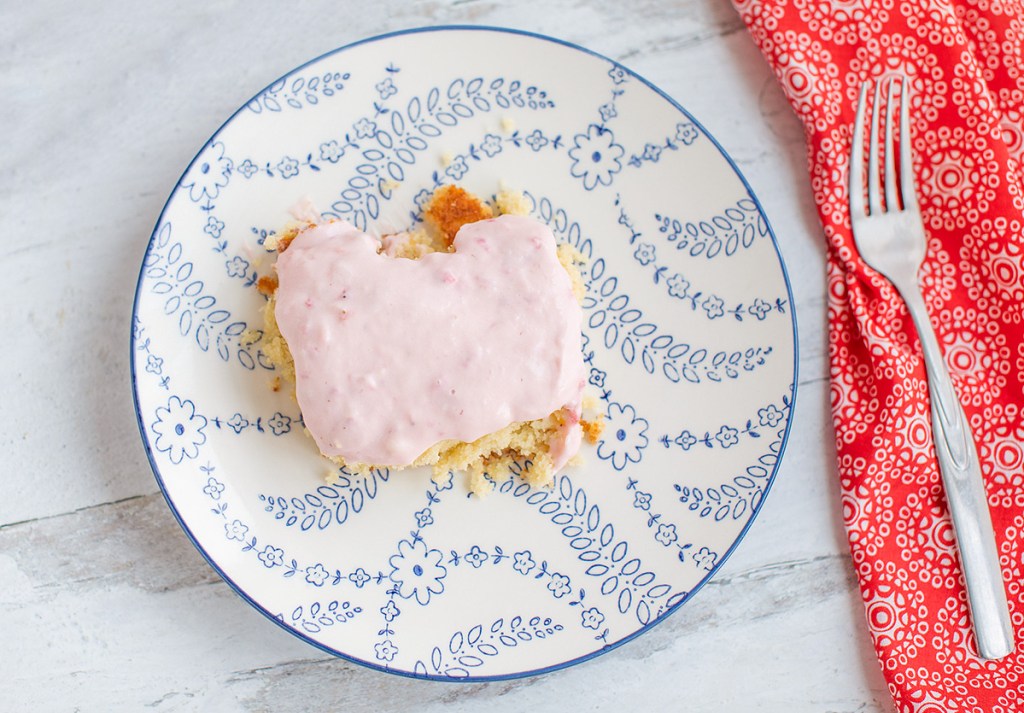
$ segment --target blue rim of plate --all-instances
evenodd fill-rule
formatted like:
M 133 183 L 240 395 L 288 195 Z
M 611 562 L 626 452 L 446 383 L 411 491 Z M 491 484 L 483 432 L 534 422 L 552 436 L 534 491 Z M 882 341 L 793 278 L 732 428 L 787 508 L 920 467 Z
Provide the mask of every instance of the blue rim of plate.
M 207 562 L 238 596 L 279 627 L 308 644 L 328 654 L 373 670 L 404 677 L 423 680 L 474 683 L 511 680 L 555 672 L 590 660 L 615 649 L 647 632 L 670 616 L 686 603 L 714 577 L 744 538 L 757 517 L 773 485 L 784 456 L 792 427 L 798 389 L 799 365 L 799 341 L 795 308 L 790 310 L 793 333 L 793 376 L 790 414 L 775 463 L 769 476 L 761 499 L 727 551 L 722 555 L 712 570 L 679 601 L 651 622 L 628 635 L 597 650 L 579 657 L 541 668 L 507 674 L 458 678 L 396 670 L 352 656 L 327 646 L 288 626 L 259 604 L 224 572 L 200 544 L 179 513 L 168 493 L 148 442 L 140 409 L 134 356 L 136 348 L 134 330 L 129 329 L 129 361 L 133 403 L 142 442 L 154 476 L 169 508 L 187 537 Z M 429 32 L 456 31 L 497 32 L 527 37 L 561 45 L 618 65 L 665 100 L 697 126 L 712 143 L 736 174 L 763 217 L 780 266 L 790 304 L 794 304 L 791 282 L 775 234 L 760 202 L 737 165 L 717 140 L 702 124 L 674 99 L 644 77 L 604 55 L 571 42 L 530 31 L 486 25 L 441 25 L 393 31 L 358 40 L 322 54 L 290 70 L 267 85 L 245 102 L 219 126 L 191 160 L 175 183 L 176 188 L 200 155 L 249 103 L 279 81 L 325 58 L 361 45 L 395 37 Z M 175 194 L 172 190 L 157 219 L 140 268 L 132 309 L 132 325 L 137 315 L 146 257 L 150 251 L 153 239 Z

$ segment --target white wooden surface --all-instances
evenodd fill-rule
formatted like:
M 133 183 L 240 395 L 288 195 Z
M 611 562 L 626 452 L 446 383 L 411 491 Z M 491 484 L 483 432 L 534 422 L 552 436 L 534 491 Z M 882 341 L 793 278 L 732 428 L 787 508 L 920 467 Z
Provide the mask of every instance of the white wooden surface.
M 810 198 L 801 129 L 734 11 L 720 0 L 566 1 L 431 0 L 417 3 L 315 0 L 287 10 L 285 4 L 223 0 L 151 4 L 119 0 L 96 4 L 0 1 L 0 231 L 6 244 L 0 291 L 8 343 L 0 353 L 0 670 L 0 709 L 34 711 L 195 710 L 238 711 L 376 710 L 461 711 L 680 710 L 850 713 L 891 710 L 869 643 L 840 521 L 828 402 L 822 238 Z M 556 35 L 613 57 L 650 79 L 692 110 L 735 158 L 763 203 L 778 236 L 793 283 L 800 328 L 800 384 L 793 433 L 775 487 L 747 539 L 713 582 L 679 612 L 645 636 L 589 663 L 543 677 L 491 684 L 428 683 L 380 674 L 328 657 L 267 622 L 226 587 L 188 543 L 157 492 L 135 426 L 128 376 L 128 338 L 133 289 L 146 242 L 163 202 L 189 159 L 227 115 L 266 83 L 313 56 L 362 37 L 412 26 L 453 23 L 504 25 Z

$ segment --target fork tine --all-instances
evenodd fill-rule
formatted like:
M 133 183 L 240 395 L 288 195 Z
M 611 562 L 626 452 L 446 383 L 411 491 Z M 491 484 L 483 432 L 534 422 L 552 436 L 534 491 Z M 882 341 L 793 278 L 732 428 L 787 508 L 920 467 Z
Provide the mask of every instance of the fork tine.
M 918 205 L 917 200 L 914 175 L 909 117 L 910 97 L 909 98 L 910 86 L 908 78 L 903 75 L 901 84 L 900 101 L 900 139 L 901 189 L 903 204 L 906 209 L 917 209 Z
M 868 203 L 869 215 L 875 215 L 881 213 L 879 158 L 880 152 L 878 138 L 879 109 L 880 99 L 880 82 L 876 82 L 873 98 L 868 164 Z
M 885 165 L 884 176 L 886 211 L 899 211 L 897 184 L 895 170 L 893 108 L 895 78 L 890 78 L 888 85 L 888 91 L 885 116 Z
M 861 87 L 854 124 L 851 148 L 848 191 L 851 217 L 863 217 L 865 213 L 863 174 L 864 151 L 863 146 L 863 123 L 868 85 L 866 81 Z

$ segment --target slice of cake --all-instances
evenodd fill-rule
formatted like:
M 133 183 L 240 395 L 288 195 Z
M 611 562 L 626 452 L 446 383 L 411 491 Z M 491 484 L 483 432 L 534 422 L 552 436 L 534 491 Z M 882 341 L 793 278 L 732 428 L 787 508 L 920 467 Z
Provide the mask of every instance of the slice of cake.
M 308 431 L 325 457 L 354 470 L 432 466 L 436 480 L 453 471 L 468 471 L 471 491 L 481 494 L 491 489 L 487 479 L 504 479 L 513 460 L 530 461 L 522 477 L 533 485 L 545 485 L 577 454 L 584 431 L 595 441 L 600 422 L 581 423 L 585 371 L 581 353 L 582 283 L 569 246 L 557 246 L 550 228 L 528 217 L 494 209 L 456 186 L 439 188 L 424 210 L 424 224 L 411 231 L 379 240 L 342 221 L 303 224 L 285 233 L 272 247 L 279 252 L 274 274 L 261 279 L 260 288 L 268 296 L 264 351 L 293 385 Z M 497 208 L 522 213 L 523 200 L 501 193 Z

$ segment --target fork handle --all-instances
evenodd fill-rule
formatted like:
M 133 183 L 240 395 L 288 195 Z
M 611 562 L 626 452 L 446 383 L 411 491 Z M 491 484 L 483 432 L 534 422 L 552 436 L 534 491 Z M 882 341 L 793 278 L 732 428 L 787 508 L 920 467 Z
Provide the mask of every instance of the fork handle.
M 1014 650 L 1014 639 L 986 493 L 973 437 L 960 402 L 954 390 L 922 297 L 915 285 L 904 297 L 922 344 L 929 385 L 933 439 L 958 546 L 979 653 L 984 659 L 1000 659 Z

